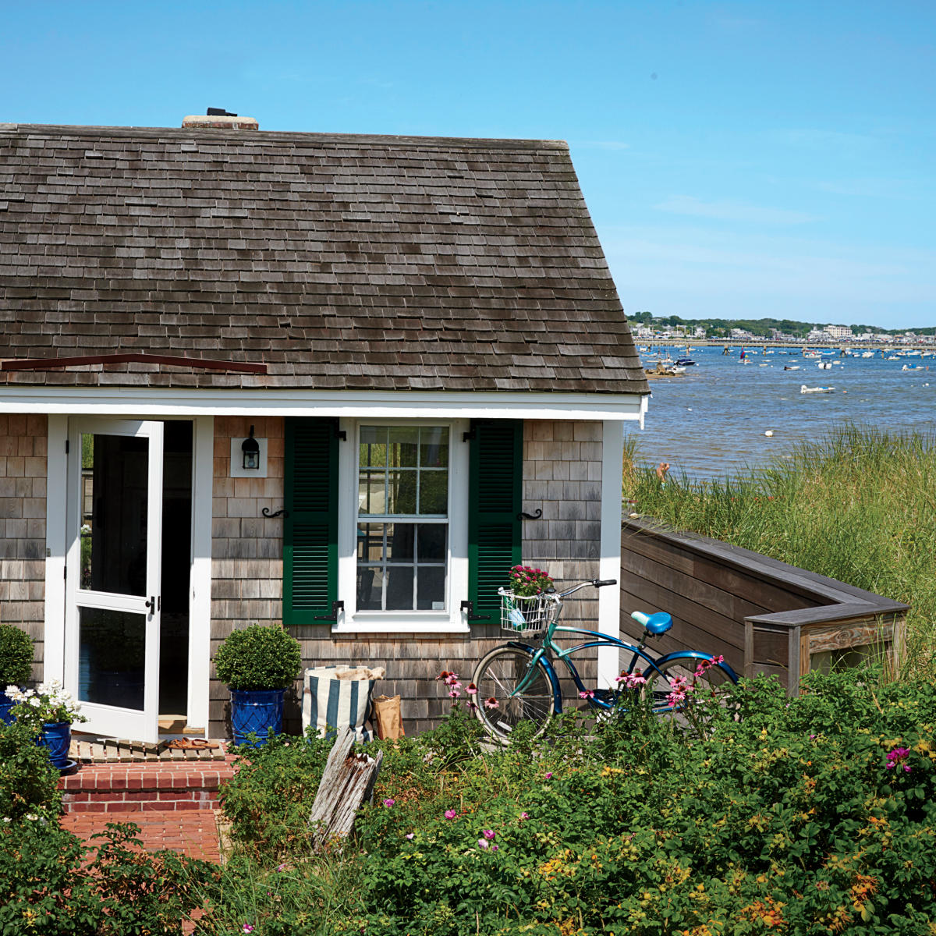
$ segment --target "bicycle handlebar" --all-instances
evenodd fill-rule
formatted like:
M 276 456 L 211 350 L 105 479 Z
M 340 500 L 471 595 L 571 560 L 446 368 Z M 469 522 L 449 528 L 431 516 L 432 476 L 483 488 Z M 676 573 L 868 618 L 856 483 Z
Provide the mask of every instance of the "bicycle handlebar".
M 617 580 L 593 580 L 588 582 L 583 582 L 555 595 L 560 600 L 581 589 L 587 587 L 600 587 L 617 584 Z

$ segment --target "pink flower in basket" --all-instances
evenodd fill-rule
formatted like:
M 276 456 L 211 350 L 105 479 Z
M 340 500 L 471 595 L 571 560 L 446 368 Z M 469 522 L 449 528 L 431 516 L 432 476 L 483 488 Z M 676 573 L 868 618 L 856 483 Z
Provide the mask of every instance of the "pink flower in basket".
M 554 581 L 544 570 L 521 566 L 512 567 L 508 574 L 510 581 L 510 590 L 516 597 L 531 597 L 554 589 Z

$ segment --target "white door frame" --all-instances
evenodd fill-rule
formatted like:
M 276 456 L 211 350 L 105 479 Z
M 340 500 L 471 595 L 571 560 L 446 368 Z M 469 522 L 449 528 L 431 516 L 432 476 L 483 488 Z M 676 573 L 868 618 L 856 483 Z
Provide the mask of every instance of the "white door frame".
M 188 727 L 202 729 L 207 738 L 209 707 L 211 585 L 211 530 L 214 444 L 214 416 L 193 417 L 193 487 L 192 550 L 189 633 Z M 46 558 L 44 640 L 44 678 L 65 680 L 66 659 L 65 648 L 65 569 L 68 543 L 66 533 L 67 495 L 67 469 L 66 446 L 70 421 L 82 417 L 50 414 L 48 418 Z
M 151 742 L 158 740 L 158 712 L 160 633 L 163 466 L 163 422 L 151 420 L 111 420 L 96 418 L 79 418 L 71 421 L 69 428 L 68 488 L 66 526 L 67 539 L 65 597 L 65 687 L 79 699 L 79 654 L 80 608 L 120 612 L 143 618 L 144 636 L 144 693 L 142 710 L 86 701 L 81 702 L 82 713 L 87 719 L 87 730 L 93 733 Z M 146 563 L 144 592 L 141 596 L 93 590 L 81 587 L 80 572 L 82 501 L 82 437 L 86 434 L 118 436 L 148 440 L 146 491 Z

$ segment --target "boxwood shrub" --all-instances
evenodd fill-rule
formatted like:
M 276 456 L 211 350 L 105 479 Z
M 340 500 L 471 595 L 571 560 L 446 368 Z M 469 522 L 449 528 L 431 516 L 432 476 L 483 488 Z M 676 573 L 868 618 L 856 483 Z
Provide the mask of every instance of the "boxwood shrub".
M 243 629 L 233 631 L 218 650 L 215 660 L 217 677 L 232 690 L 271 690 L 288 688 L 301 674 L 301 650 L 299 642 L 278 625 L 266 626 L 256 624 Z
M 6 624 L 0 624 L 0 694 L 8 684 L 21 685 L 27 682 L 31 677 L 33 657 L 33 641 L 26 632 L 17 627 Z

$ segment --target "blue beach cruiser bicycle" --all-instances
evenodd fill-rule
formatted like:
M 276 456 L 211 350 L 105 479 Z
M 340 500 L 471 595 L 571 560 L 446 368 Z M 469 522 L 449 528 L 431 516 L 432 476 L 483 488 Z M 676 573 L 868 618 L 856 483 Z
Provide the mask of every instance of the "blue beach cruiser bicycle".
M 592 708 L 606 713 L 625 703 L 629 693 L 642 692 L 650 697 L 654 713 L 665 716 L 679 710 L 679 703 L 673 700 L 673 680 L 691 680 L 697 685 L 714 687 L 739 681 L 736 672 L 723 660 L 699 651 L 678 651 L 656 657 L 646 647 L 647 641 L 668 631 L 673 626 L 670 614 L 632 612 L 631 617 L 645 628 L 637 646 L 615 637 L 582 628 L 557 626 L 565 599 L 580 589 L 616 585 L 617 580 L 597 580 L 581 583 L 561 592 L 543 593 L 530 597 L 519 597 L 501 588 L 501 628 L 514 638 L 490 651 L 478 664 L 472 677 L 478 693 L 477 714 L 490 736 L 506 744 L 516 726 L 524 721 L 533 724 L 535 736 L 544 732 L 550 719 L 563 711 L 562 685 L 556 664 L 561 661 L 577 692 Z M 628 652 L 631 657 L 614 689 L 585 685 L 572 658 L 591 648 L 612 647 Z M 562 648 L 553 639 L 559 633 L 586 638 L 574 646 Z M 637 681 L 625 678 L 641 675 L 645 681 L 636 688 L 625 688 Z

